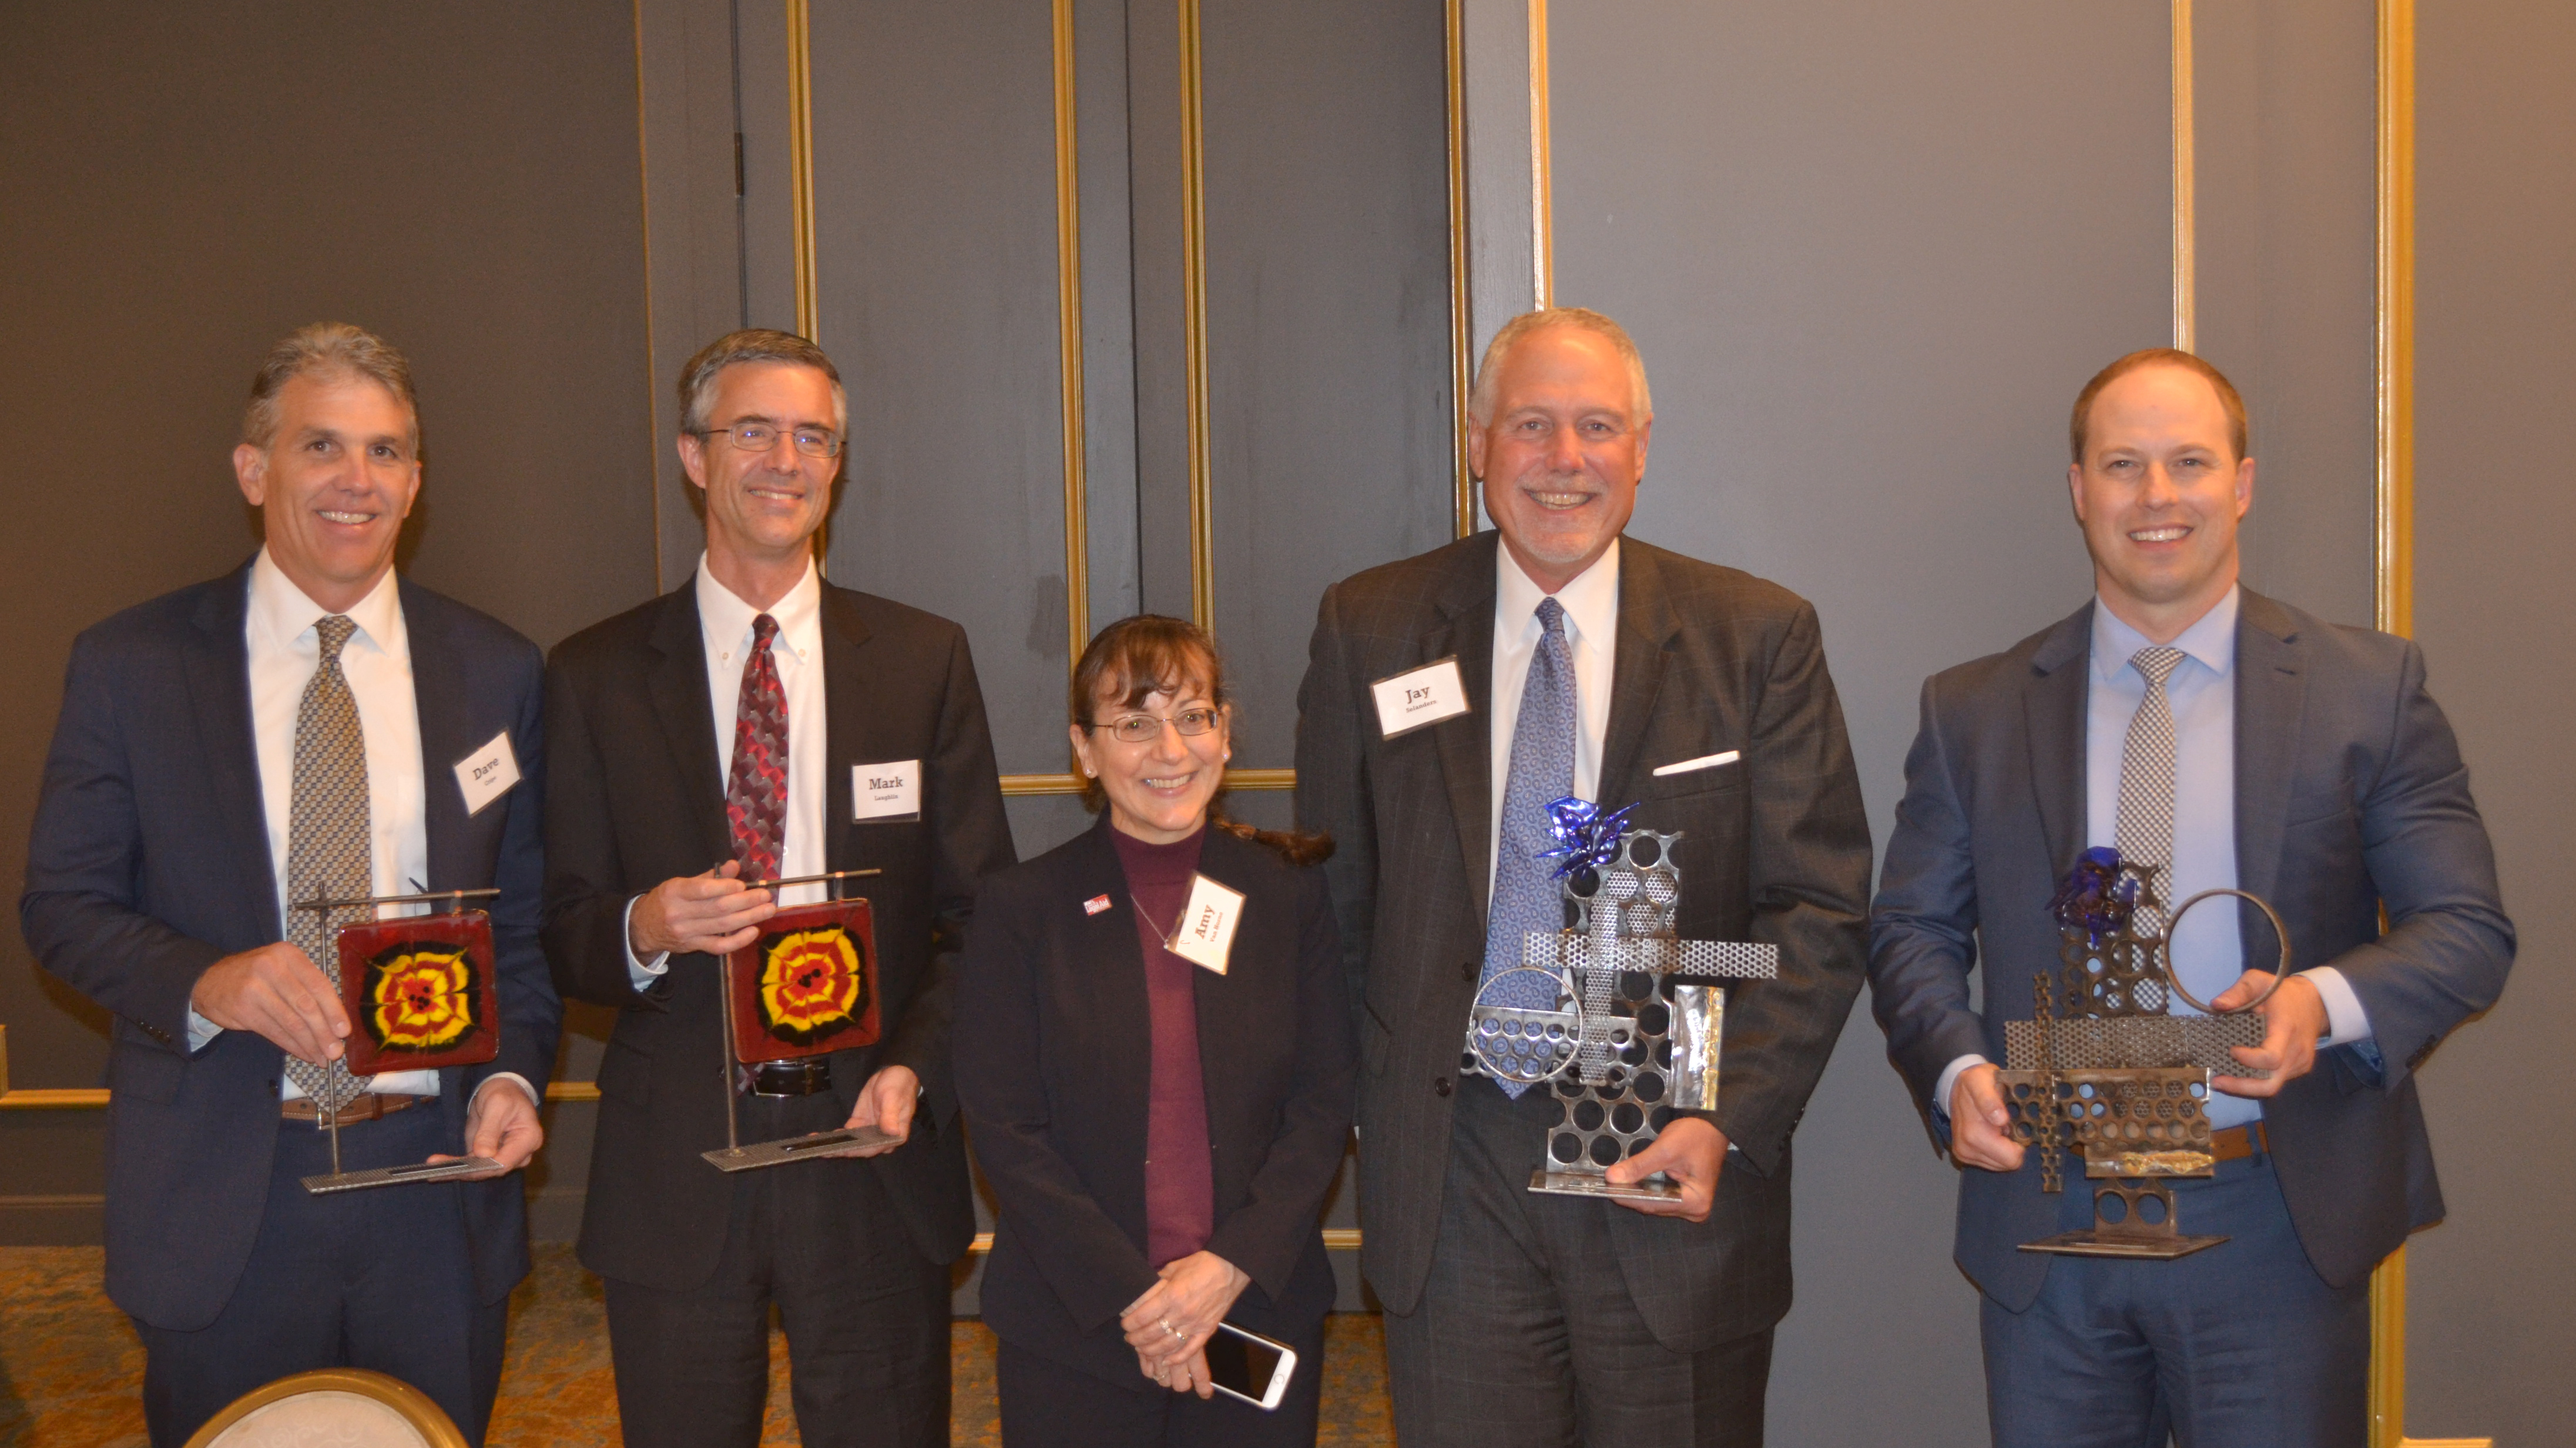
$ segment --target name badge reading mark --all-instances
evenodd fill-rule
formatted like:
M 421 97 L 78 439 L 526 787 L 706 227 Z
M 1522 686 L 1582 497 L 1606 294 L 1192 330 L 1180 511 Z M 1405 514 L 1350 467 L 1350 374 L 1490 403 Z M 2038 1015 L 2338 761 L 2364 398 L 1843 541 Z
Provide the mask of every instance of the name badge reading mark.
M 920 818 L 920 760 L 852 765 L 853 820 L 863 822 L 898 822 Z
M 1471 711 L 1457 659 L 1454 655 L 1371 683 L 1383 738 L 1391 738 Z
M 516 785 L 522 777 L 508 734 L 505 729 L 453 767 L 469 817 L 478 813 Z
M 1221 976 L 1227 972 L 1229 954 L 1245 896 L 1200 874 L 1194 876 L 1192 890 L 1168 946 L 1173 953 Z

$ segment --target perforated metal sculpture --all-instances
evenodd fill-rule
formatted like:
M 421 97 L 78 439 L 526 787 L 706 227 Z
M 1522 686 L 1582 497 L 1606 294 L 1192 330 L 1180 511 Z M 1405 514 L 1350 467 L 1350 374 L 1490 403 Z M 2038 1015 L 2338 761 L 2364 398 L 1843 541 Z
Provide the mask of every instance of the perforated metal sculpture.
M 1605 1179 L 1608 1168 L 1648 1144 L 1676 1110 L 1716 1107 L 1725 994 L 1719 980 L 1776 979 L 1779 949 L 1774 945 L 1680 940 L 1674 923 L 1681 887 L 1672 852 L 1681 835 L 1623 828 L 1631 807 L 1605 815 L 1592 803 L 1566 797 L 1549 806 L 1559 846 L 1542 857 L 1558 859 L 1557 879 L 1575 923 L 1565 931 L 1526 935 L 1521 965 L 1485 980 L 1470 1011 L 1461 1069 L 1528 1086 L 1549 1085 L 1564 1111 L 1549 1137 L 1548 1163 L 1532 1175 L 1531 1191 L 1585 1195 L 1677 1197 L 1680 1189 L 1659 1173 L 1634 1186 L 1614 1186 Z M 1556 1003 L 1550 1010 L 1504 1004 L 1527 996 L 1533 982 Z
M 2060 1151 L 2080 1151 L 2088 1180 L 2095 1182 L 2095 1226 L 2022 1245 L 2024 1251 L 2153 1259 L 2174 1259 L 2228 1240 L 2180 1233 L 2170 1180 L 2212 1177 L 2216 1168 L 2206 1110 L 2214 1074 L 2261 1078 L 2263 1073 L 2235 1063 L 2230 1046 L 2259 1047 L 2265 1030 L 2256 1010 L 2290 971 L 2291 951 L 2284 926 L 2268 902 L 2232 888 L 2200 892 L 2165 916 L 2157 866 L 2122 862 L 2116 850 L 2094 847 L 2081 856 L 2050 905 L 2062 933 L 2059 970 L 2034 976 L 2034 1019 L 2006 1023 L 2007 1067 L 1998 1073 L 2016 1140 L 2040 1154 L 2043 1192 L 2063 1191 Z M 2272 988 L 2236 1010 L 2218 1014 L 2183 987 L 2171 967 L 2171 937 L 2191 908 L 2222 895 L 2250 901 L 2269 919 L 2281 946 Z M 2165 1013 L 2168 999 L 2179 999 L 2203 1014 L 2183 1017 Z M 2140 914 L 2165 920 L 2163 931 L 2138 932 Z

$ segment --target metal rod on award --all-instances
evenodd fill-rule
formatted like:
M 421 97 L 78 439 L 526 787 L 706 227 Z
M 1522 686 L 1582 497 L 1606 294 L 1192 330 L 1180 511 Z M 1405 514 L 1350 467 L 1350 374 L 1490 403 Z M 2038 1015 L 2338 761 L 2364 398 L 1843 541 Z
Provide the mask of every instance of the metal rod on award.
M 318 1195 L 370 1187 L 457 1178 L 499 1169 L 498 1161 L 469 1155 L 451 1162 L 415 1164 L 350 1173 L 344 1170 L 341 1153 L 339 1103 L 327 1081 L 330 1063 L 326 1062 L 326 1084 L 323 1097 L 315 1103 L 321 1125 L 329 1140 L 331 1167 L 329 1174 L 301 1179 L 308 1193 Z M 442 904 L 447 914 L 461 913 L 466 900 L 495 898 L 502 892 L 496 887 L 377 896 L 315 899 L 294 904 L 292 910 L 320 912 L 327 927 L 331 912 L 413 904 Z
M 745 1145 L 739 1141 L 737 1089 L 738 1041 L 732 954 L 728 953 L 718 961 L 723 1045 L 721 1056 L 725 1089 L 727 1142 L 723 1150 L 703 1152 L 701 1157 L 727 1173 L 803 1160 L 846 1156 L 894 1140 L 879 1130 L 843 1128 Z M 842 881 L 883 874 L 879 867 L 745 881 L 745 887 L 778 890 L 805 884 L 826 884 L 834 904 L 843 901 Z

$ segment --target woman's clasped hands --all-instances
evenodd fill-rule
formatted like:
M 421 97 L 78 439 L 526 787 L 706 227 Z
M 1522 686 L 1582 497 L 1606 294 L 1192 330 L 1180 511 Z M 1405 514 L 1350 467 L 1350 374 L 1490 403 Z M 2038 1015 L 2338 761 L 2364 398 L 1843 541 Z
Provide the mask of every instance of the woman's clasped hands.
M 1217 1254 L 1202 1250 L 1175 1260 L 1160 1269 L 1158 1282 L 1124 1311 L 1120 1320 L 1129 1344 L 1137 1350 L 1141 1373 L 1175 1391 L 1193 1391 L 1204 1400 L 1214 1393 L 1205 1356 L 1204 1346 L 1251 1278 Z

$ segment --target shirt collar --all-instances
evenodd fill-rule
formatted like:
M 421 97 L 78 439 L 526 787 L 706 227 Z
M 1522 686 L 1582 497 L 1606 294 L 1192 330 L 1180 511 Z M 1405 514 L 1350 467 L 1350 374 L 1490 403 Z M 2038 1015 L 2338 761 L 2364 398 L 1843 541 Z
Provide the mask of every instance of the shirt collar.
M 283 571 L 264 545 L 252 564 L 247 610 L 252 621 L 279 648 L 293 645 L 331 611 L 312 601 Z M 344 613 L 357 627 L 352 642 L 362 641 L 380 652 L 394 657 L 407 652 L 396 571 L 388 568 L 371 591 Z
M 809 647 L 819 619 L 820 586 L 818 573 L 810 558 L 804 576 L 767 610 L 755 609 L 714 578 L 702 553 L 695 577 L 695 590 L 704 636 L 712 652 L 723 653 L 738 647 L 750 636 L 756 616 L 765 611 L 778 623 L 780 639 L 791 649 Z
M 2224 597 L 2171 643 L 2180 650 L 2218 676 L 2225 676 L 2231 670 L 2236 652 L 2241 587 L 2233 585 Z M 2141 633 L 2117 617 L 2096 595 L 2091 642 L 2093 665 L 2097 677 L 2107 681 L 2129 665 L 2130 656 L 2151 642 Z
M 1602 556 L 1553 595 L 1566 612 L 1570 642 L 1606 649 L 1614 636 L 1618 612 L 1620 540 L 1615 538 Z M 1540 602 L 1547 596 L 1512 557 L 1508 547 L 1497 544 L 1497 637 L 1516 641 L 1528 633 Z

